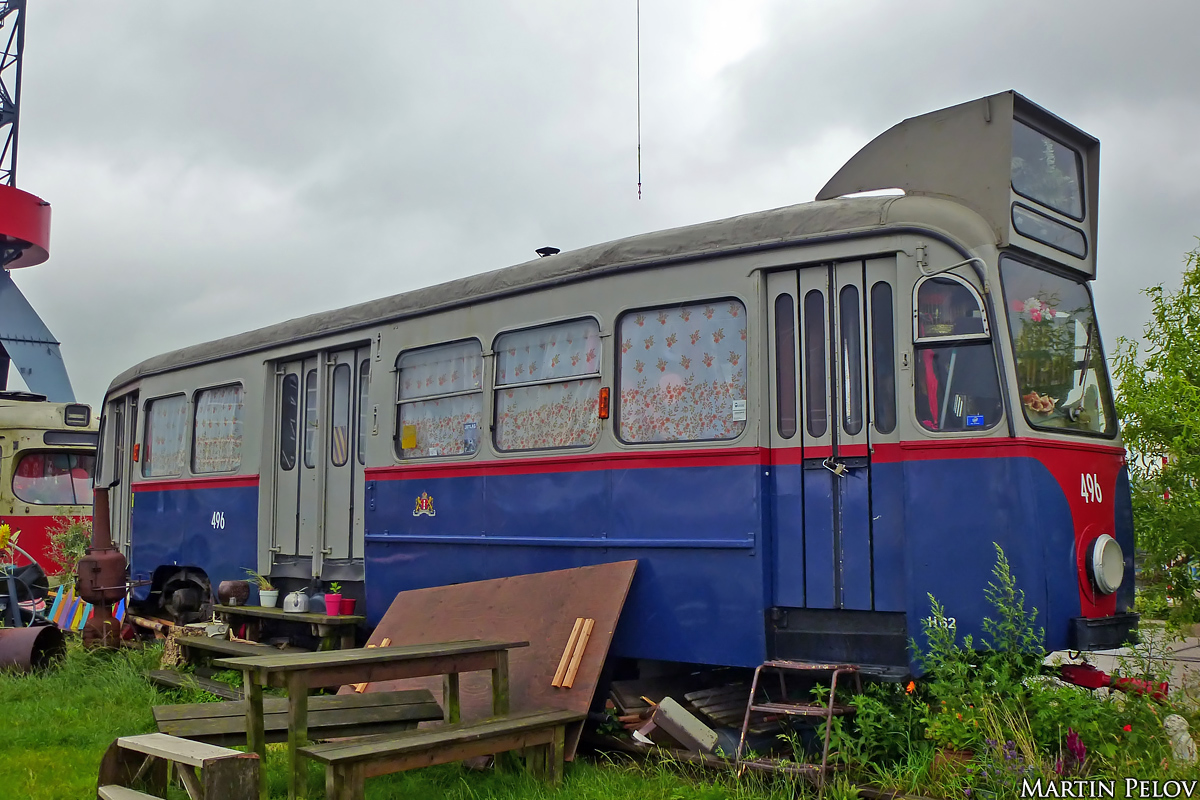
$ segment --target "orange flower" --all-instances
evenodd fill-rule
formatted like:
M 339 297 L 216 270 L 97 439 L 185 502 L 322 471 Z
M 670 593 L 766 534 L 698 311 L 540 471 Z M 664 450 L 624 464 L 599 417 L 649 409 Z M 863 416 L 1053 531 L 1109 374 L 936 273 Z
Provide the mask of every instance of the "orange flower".
M 915 682 L 910 680 L 906 687 L 906 693 L 911 694 L 915 691 L 916 685 L 915 687 Z

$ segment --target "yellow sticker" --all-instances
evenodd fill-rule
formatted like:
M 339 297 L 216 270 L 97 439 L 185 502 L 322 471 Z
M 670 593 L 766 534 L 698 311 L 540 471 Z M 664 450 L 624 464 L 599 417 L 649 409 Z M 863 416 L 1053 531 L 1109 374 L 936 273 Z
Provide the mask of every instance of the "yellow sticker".
M 415 425 L 403 425 L 402 429 L 401 444 L 402 449 L 408 450 L 416 447 L 417 442 Z

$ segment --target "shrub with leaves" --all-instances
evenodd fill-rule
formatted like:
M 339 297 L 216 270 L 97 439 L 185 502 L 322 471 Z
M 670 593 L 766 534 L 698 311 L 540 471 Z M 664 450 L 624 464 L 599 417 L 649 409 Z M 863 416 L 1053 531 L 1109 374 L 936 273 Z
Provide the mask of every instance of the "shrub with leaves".
M 90 517 L 71 517 L 61 516 L 55 517 L 49 531 L 50 548 L 49 555 L 62 567 L 61 574 L 70 575 L 75 574 L 78 562 L 82 559 L 91 543 L 92 533 L 92 521 Z
M 1129 460 L 1134 519 L 1142 561 L 1139 574 L 1145 598 L 1139 598 L 1141 610 L 1166 612 L 1173 623 L 1184 624 L 1200 621 L 1199 584 L 1196 553 L 1200 553 L 1200 345 L 1200 247 L 1187 255 L 1180 290 L 1168 293 L 1161 285 L 1144 290 L 1152 302 L 1152 314 L 1144 329 L 1146 345 L 1143 351 L 1136 342 L 1120 338 L 1115 357 L 1116 403 Z

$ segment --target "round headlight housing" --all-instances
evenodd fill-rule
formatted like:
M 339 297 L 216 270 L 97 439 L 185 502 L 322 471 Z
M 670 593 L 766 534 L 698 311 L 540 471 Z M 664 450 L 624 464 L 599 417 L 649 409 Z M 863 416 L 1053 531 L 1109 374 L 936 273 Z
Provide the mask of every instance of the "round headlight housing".
M 1109 534 L 1102 534 L 1092 541 L 1090 546 L 1088 562 L 1089 573 L 1093 583 L 1101 594 L 1112 594 L 1120 587 L 1124 576 L 1124 554 L 1118 542 Z

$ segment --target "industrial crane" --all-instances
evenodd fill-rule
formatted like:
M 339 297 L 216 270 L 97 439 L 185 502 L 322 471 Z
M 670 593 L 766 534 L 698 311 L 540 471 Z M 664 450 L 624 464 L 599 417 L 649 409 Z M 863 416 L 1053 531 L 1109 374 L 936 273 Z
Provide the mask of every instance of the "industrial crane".
M 16 188 L 16 175 L 22 65 L 27 0 L 0 0 L 0 40 L 6 42 L 0 60 L 0 140 L 4 141 L 0 155 L 0 326 L 0 391 L 6 390 L 11 361 L 15 363 L 28 389 L 54 402 L 72 402 L 75 398 L 59 347 L 59 343 L 13 281 L 10 270 L 38 265 L 49 257 L 50 204 L 40 198 Z

